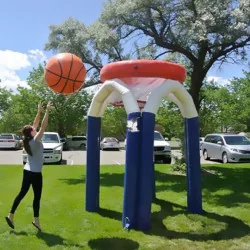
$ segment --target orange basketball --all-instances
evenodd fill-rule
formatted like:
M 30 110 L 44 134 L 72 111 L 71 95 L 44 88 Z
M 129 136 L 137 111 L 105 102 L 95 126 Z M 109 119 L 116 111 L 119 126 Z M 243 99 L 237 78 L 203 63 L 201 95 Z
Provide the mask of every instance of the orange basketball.
M 81 59 L 75 55 L 70 53 L 61 53 L 54 56 L 47 62 L 44 73 L 46 82 L 51 89 L 58 93 L 65 94 L 69 94 L 74 92 L 78 90 L 83 86 L 86 76 L 86 70 L 84 65 Z

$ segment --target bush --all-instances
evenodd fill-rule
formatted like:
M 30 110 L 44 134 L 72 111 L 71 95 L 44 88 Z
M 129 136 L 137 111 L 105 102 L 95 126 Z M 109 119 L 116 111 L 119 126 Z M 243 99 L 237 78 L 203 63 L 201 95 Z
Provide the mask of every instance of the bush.
M 174 158 L 174 163 L 175 164 L 171 165 L 171 170 L 175 172 L 187 173 L 186 172 L 186 165 L 185 158 L 182 158 L 184 157 L 179 158 L 176 156 L 172 156 L 173 160 Z

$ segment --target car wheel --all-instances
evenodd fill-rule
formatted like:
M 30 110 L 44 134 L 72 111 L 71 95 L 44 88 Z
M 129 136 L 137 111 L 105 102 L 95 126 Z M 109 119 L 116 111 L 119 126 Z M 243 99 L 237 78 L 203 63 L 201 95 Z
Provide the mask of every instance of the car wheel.
M 81 150 L 85 150 L 86 148 L 85 144 L 81 144 L 79 148 Z
M 165 158 L 164 160 L 163 158 L 163 163 L 167 164 L 171 164 L 171 158 Z
M 209 157 L 208 156 L 207 150 L 204 150 L 203 153 L 204 160 L 209 160 L 211 158 Z
M 228 163 L 228 157 L 227 153 L 224 152 L 222 155 L 222 161 L 224 164 Z

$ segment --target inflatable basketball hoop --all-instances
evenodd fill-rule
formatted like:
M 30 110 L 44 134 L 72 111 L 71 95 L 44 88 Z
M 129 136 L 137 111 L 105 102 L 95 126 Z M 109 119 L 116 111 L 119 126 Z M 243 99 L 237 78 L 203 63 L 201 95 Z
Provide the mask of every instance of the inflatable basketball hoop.
M 178 64 L 164 61 L 148 60 L 131 60 L 111 63 L 103 67 L 100 73 L 100 76 L 103 83 L 101 87 L 95 94 L 92 100 L 88 113 L 86 181 L 86 210 L 92 212 L 97 211 L 99 207 L 100 171 L 100 141 L 101 119 L 108 104 L 112 104 L 115 106 L 124 106 L 127 114 L 127 127 L 126 138 L 127 140 L 125 152 L 126 156 L 124 180 L 124 198 L 122 218 L 122 225 L 126 228 L 133 228 L 141 230 L 148 230 L 151 226 L 151 204 L 154 193 L 154 187 L 155 183 L 154 174 L 154 139 L 155 119 L 157 111 L 162 101 L 165 97 L 175 103 L 179 108 L 184 118 L 185 130 L 185 139 L 188 189 L 187 192 L 187 206 L 189 211 L 193 213 L 202 213 L 201 184 L 200 154 L 199 137 L 199 125 L 198 114 L 191 96 L 182 84 L 185 80 L 186 76 L 186 72 L 184 67 Z M 164 152 L 168 150 L 168 148 L 163 147 Z
M 153 89 L 157 88 L 164 83 L 166 79 L 169 79 L 177 81 L 181 83 L 185 80 L 186 76 L 186 72 L 184 67 L 178 64 L 164 61 L 144 60 L 131 60 L 127 61 L 122 61 L 111 63 L 103 67 L 100 73 L 101 81 L 105 84 L 108 80 L 119 79 L 119 83 L 130 90 L 138 104 L 138 108 L 143 109 L 147 100 L 149 95 Z M 107 102 L 112 104 L 115 106 L 124 106 L 123 102 L 122 97 L 116 90 L 108 96 Z

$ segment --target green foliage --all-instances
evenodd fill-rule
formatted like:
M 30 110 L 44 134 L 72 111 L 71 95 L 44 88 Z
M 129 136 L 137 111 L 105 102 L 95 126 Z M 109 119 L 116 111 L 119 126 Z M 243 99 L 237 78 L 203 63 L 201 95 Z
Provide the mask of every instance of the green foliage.
M 230 81 L 230 83 L 225 86 L 221 86 L 213 82 L 206 82 L 203 87 L 201 94 L 201 106 L 199 115 L 200 117 L 201 136 L 205 136 L 207 133 L 216 132 L 239 132 L 250 131 L 250 113 L 248 108 L 250 104 L 250 74 L 245 71 L 245 77 L 240 78 L 236 78 Z
M 179 109 L 176 105 L 170 102 L 170 103 L 166 100 L 164 100 L 159 108 L 159 109 L 156 116 L 156 123 L 162 125 L 164 129 L 163 133 L 165 137 L 171 138 L 174 137 L 182 139 L 184 138 L 184 121 Z
M 235 130 L 242 131 L 246 131 L 246 132 L 250 131 L 250 111 L 248 107 L 250 107 L 250 72 L 244 72 L 245 77 L 239 78 L 235 78 L 232 80 L 230 85 L 228 86 L 231 93 L 234 101 L 233 104 L 234 109 L 237 116 L 237 121 L 238 119 L 239 123 L 234 125 L 235 129 Z
M 180 157 L 174 156 L 172 154 L 172 160 L 173 158 L 174 162 L 171 166 L 171 170 L 175 172 L 180 172 L 178 173 L 186 174 L 186 162 L 184 157 L 178 158 Z
M 125 138 L 126 136 L 126 130 L 127 116 L 126 112 L 124 108 L 109 106 L 108 107 L 106 110 L 102 119 L 102 126 L 101 131 L 102 137 L 108 136 L 112 136 L 121 138 Z
M 7 90 L 7 89 L 0 86 L 0 116 L 3 114 L 1 113 L 5 111 L 9 108 L 12 94 L 12 92 Z M 1 84 L 1 80 L 0 82 Z

